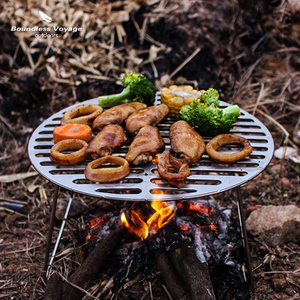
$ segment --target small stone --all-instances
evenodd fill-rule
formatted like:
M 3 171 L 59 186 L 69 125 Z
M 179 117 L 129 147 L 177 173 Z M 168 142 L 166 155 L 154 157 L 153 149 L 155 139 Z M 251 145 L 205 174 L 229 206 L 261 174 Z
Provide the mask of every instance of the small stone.
M 249 232 L 252 236 L 256 236 L 260 241 L 272 247 L 275 247 L 282 244 L 292 241 L 292 240 L 300 238 L 300 210 L 297 206 L 293 205 L 281 206 L 264 206 L 259 209 L 252 211 L 247 220 L 246 221 L 246 227 Z

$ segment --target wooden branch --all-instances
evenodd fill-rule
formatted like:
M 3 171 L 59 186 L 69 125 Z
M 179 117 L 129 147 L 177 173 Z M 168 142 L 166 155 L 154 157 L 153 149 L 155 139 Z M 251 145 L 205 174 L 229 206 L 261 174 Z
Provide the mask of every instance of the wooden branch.
M 164 250 L 160 255 L 157 260 L 157 267 L 160 272 L 165 283 L 168 289 L 174 300 L 188 300 L 190 299 L 188 295 L 183 286 L 179 276 L 178 275 L 167 254 Z
M 146 244 L 149 252 L 152 257 L 156 262 L 157 269 L 158 269 L 167 288 L 169 293 L 170 293 L 174 300 L 190 300 L 188 295 L 177 272 L 171 262 L 165 250 L 162 242 L 160 237 L 157 235 L 150 240 L 146 241 Z
M 194 247 L 186 240 L 184 242 L 182 247 L 174 250 L 170 250 L 168 254 L 174 266 L 188 290 L 191 300 L 216 300 L 211 280 L 207 263 L 202 263 L 196 256 Z
M 188 292 L 191 300 L 216 300 L 211 280 L 207 263 L 203 263 L 197 258 L 194 247 L 188 239 L 183 240 L 175 219 L 174 219 L 164 227 L 162 231 L 164 238 L 164 243 L 169 257 Z
M 109 234 L 105 239 L 101 241 L 99 245 L 91 252 L 70 278 L 69 281 L 73 284 L 81 288 L 86 289 L 91 281 L 95 279 L 96 276 L 100 271 L 102 267 L 110 256 L 114 253 L 121 242 L 124 235 L 127 230 L 124 226 L 120 226 Z M 79 300 L 83 298 L 84 294 L 83 292 L 67 283 L 68 282 L 64 282 L 63 287 L 63 295 L 62 299 L 67 300 Z
M 47 284 L 44 295 L 43 300 L 61 300 L 62 288 L 62 281 L 60 277 L 55 273 L 53 273 L 49 279 L 47 283 Z

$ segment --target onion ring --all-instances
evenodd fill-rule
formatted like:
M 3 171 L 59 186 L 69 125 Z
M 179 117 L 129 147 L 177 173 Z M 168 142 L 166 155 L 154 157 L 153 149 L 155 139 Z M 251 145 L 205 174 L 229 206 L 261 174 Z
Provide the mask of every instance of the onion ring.
M 111 156 L 105 156 L 94 160 L 87 165 L 85 169 L 84 173 L 87 179 L 94 182 L 112 182 L 117 181 L 127 176 L 130 172 L 130 167 L 128 161 L 123 158 L 119 157 Z M 96 168 L 105 163 L 112 163 L 118 165 L 118 167 L 108 168 Z
M 161 154 L 157 154 L 152 161 L 155 164 L 157 164 L 158 172 L 161 177 L 166 180 L 169 184 L 180 188 L 183 184 L 183 181 L 190 175 L 190 171 L 189 166 L 187 162 L 181 159 L 178 159 L 172 156 L 169 151 L 165 151 Z M 173 167 L 178 170 L 178 173 L 170 173 L 169 170 L 169 166 Z
M 212 159 L 217 162 L 224 163 L 233 163 L 243 158 L 252 153 L 253 149 L 249 141 L 245 138 L 232 134 L 220 134 L 213 138 L 206 146 L 206 151 L 210 157 Z M 217 151 L 218 149 L 224 145 L 228 145 L 229 144 L 240 144 L 244 147 L 241 151 L 234 153 L 221 153 Z
M 80 162 L 86 159 L 86 150 L 88 145 L 85 141 L 78 139 L 67 139 L 69 140 L 64 140 L 60 141 L 51 147 L 50 158 L 53 162 L 63 165 L 72 165 Z M 61 152 L 65 151 L 67 150 L 78 150 L 76 151 L 71 153 L 67 153 L 67 154 Z
M 103 108 L 100 106 L 96 104 L 84 104 L 75 107 L 67 111 L 66 111 L 61 120 L 61 125 L 63 125 L 73 123 L 89 125 L 89 126 L 92 125 L 94 119 L 98 116 L 103 112 Z

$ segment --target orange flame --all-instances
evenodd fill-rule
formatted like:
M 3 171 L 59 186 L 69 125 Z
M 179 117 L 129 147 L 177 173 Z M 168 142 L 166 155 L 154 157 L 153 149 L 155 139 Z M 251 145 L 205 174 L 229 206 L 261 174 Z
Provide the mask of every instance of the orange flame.
M 122 213 L 121 217 L 121 221 L 123 225 L 127 227 L 132 232 L 143 239 L 145 239 L 150 236 L 154 235 L 157 231 L 171 221 L 175 214 L 176 210 L 172 205 L 168 206 L 166 202 L 154 201 L 151 204 L 152 211 L 154 211 L 152 215 L 151 215 L 146 218 L 144 218 L 140 212 L 133 209 L 130 213 L 130 218 L 128 222 L 125 213 Z

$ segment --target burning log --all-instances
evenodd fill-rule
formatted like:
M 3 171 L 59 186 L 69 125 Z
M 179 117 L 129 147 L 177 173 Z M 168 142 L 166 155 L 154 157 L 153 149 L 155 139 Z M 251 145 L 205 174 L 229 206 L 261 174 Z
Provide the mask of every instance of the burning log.
M 88 284 L 93 280 L 94 280 L 96 276 L 109 257 L 114 253 L 121 242 L 124 234 L 127 230 L 124 226 L 120 226 L 113 231 L 103 240 L 100 243 L 88 256 L 84 261 L 78 268 L 70 278 L 69 281 L 72 285 L 68 283 L 64 281 L 63 288 L 62 299 L 67 300 L 78 300 L 83 298 L 84 293 L 77 288 L 73 286 L 74 285 L 84 289 L 87 288 Z
M 194 247 L 188 239 L 183 240 L 176 224 L 175 220 L 164 227 L 164 239 L 168 255 L 172 263 L 180 276 L 182 281 L 187 288 L 191 300 L 215 300 L 216 298 L 214 292 L 213 287 L 210 276 L 208 266 L 206 262 L 201 262 L 196 255 Z
M 146 241 L 147 246 L 148 250 L 156 263 L 157 269 L 159 270 L 168 290 L 172 296 L 174 300 L 190 300 L 190 299 L 184 287 L 183 287 L 181 279 L 178 274 L 171 262 L 164 248 L 161 238 L 157 235 L 151 239 Z

